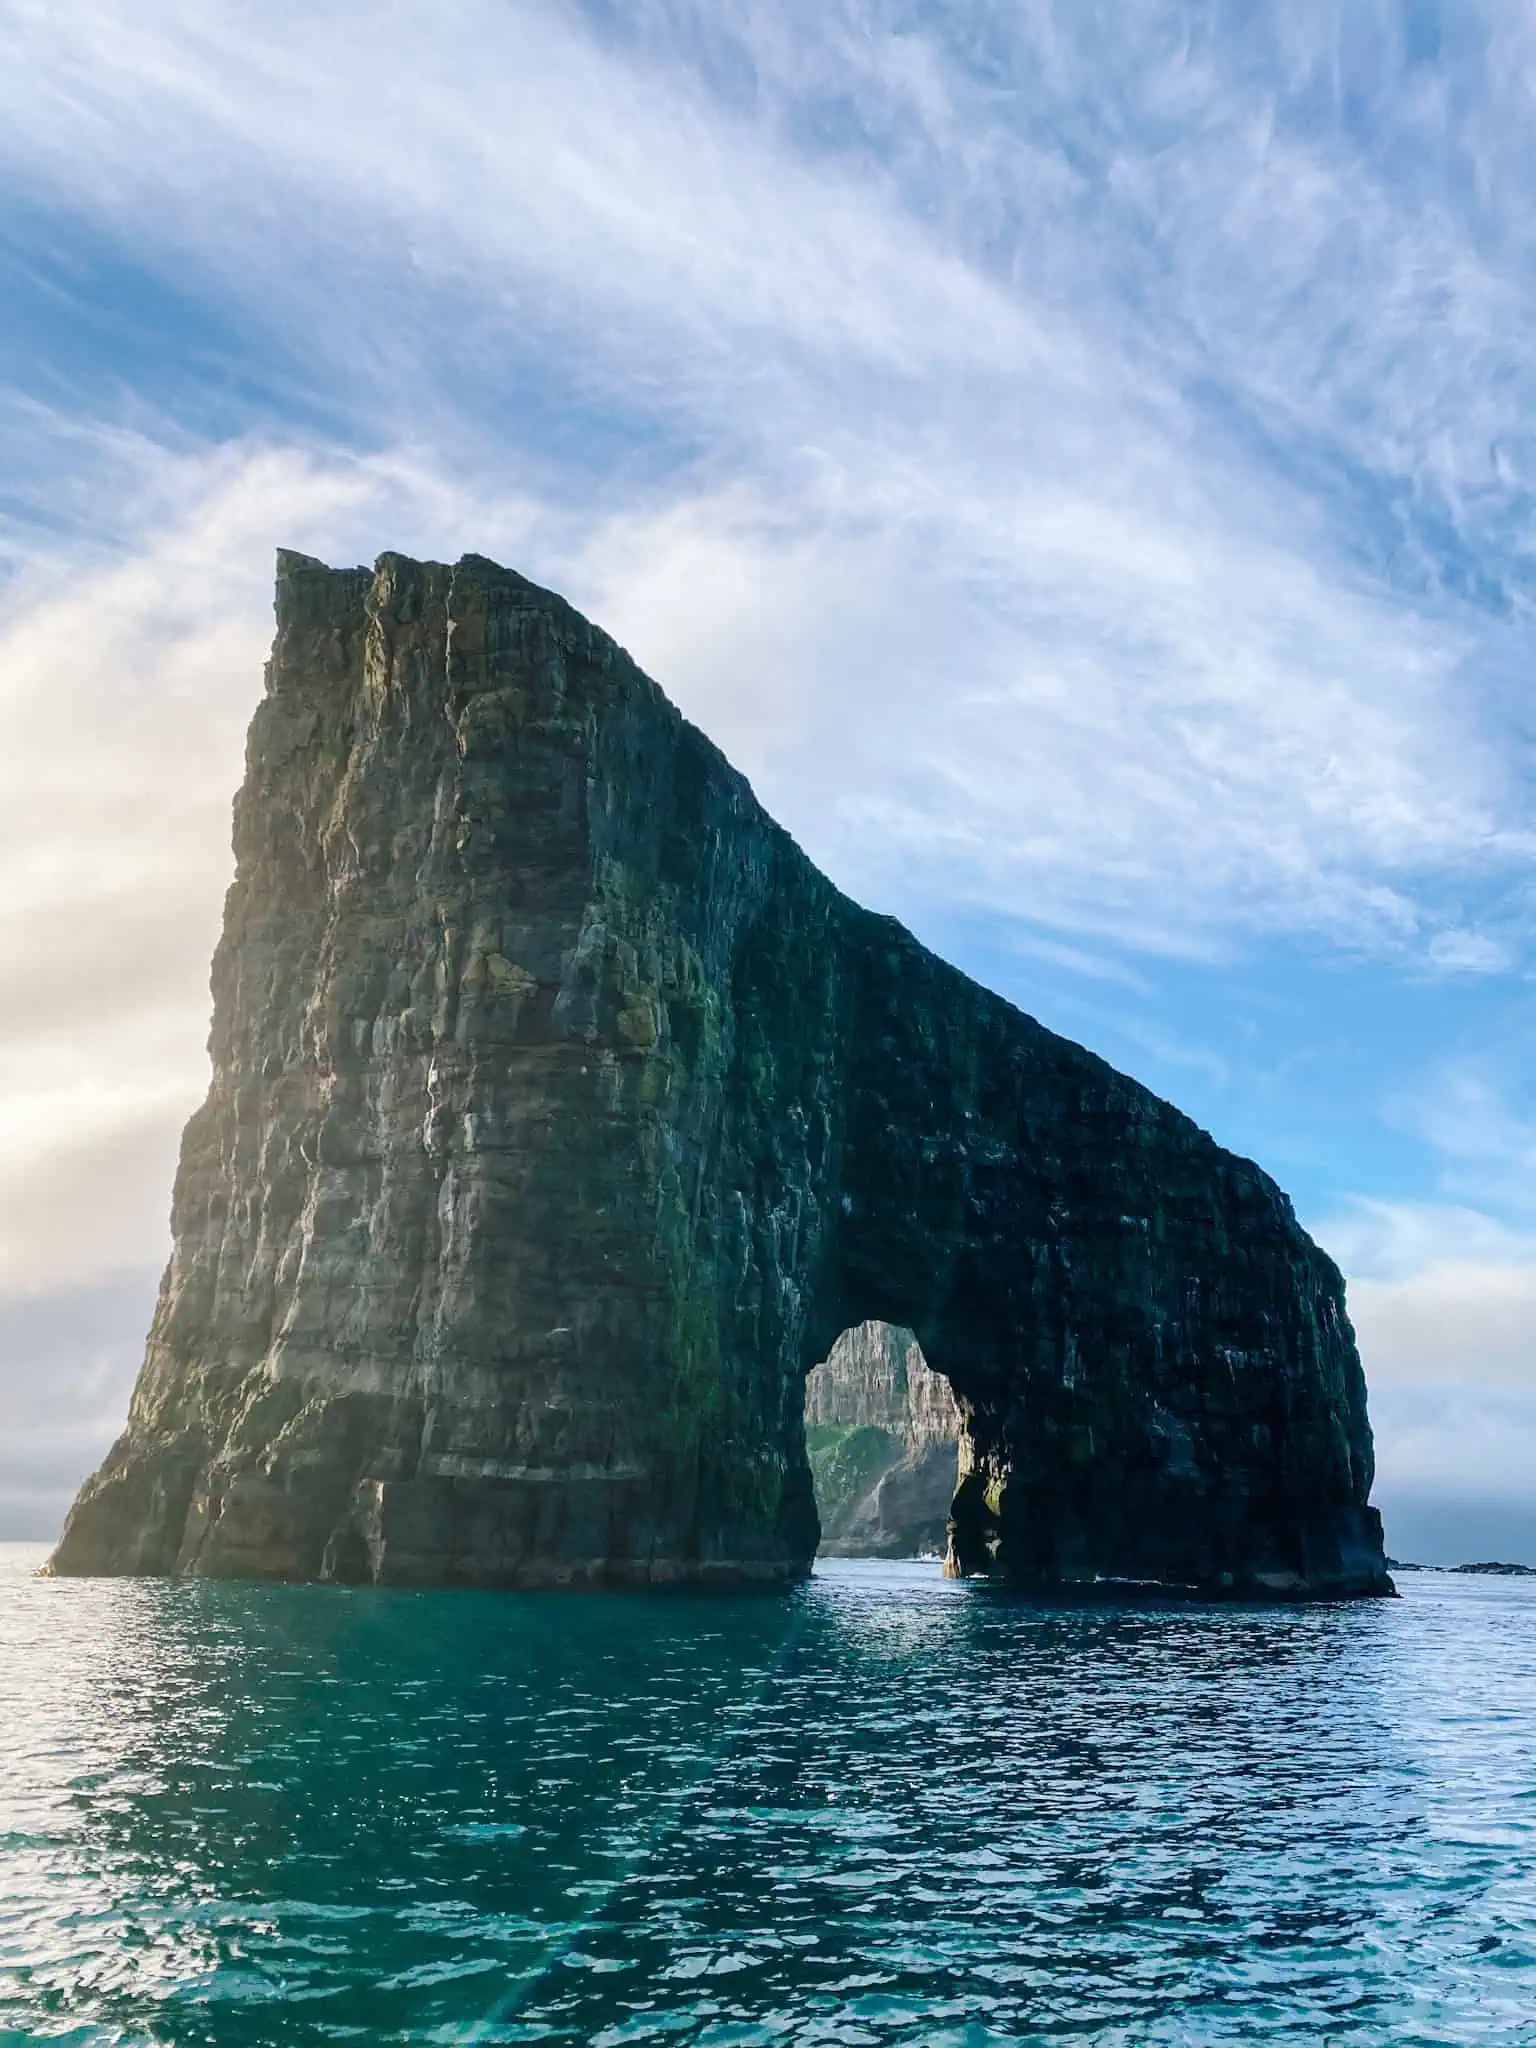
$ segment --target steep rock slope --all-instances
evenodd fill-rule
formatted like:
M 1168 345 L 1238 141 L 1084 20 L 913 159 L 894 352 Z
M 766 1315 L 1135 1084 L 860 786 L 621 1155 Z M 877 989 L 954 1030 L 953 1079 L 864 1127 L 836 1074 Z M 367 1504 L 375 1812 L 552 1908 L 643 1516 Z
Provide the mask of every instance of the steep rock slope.
M 1268 1177 L 1101 1060 L 1044 1029 L 837 892 L 760 809 L 745 782 L 612 642 L 553 595 L 482 559 L 334 571 L 289 553 L 279 557 L 276 640 L 235 813 L 236 872 L 213 969 L 212 1087 L 186 1131 L 173 1201 L 174 1244 L 125 1432 L 76 1501 L 53 1563 L 58 1572 L 150 1572 L 498 1584 L 784 1578 L 806 1570 L 819 1533 L 803 1439 L 803 1376 L 841 1330 L 870 1317 L 908 1327 L 957 1395 L 967 1427 L 949 1567 L 1051 1589 L 1113 1575 L 1208 1591 L 1302 1595 L 1386 1591 L 1364 1386 L 1339 1277 Z
M 955 1443 L 964 1427 L 960 1411 L 946 1380 L 929 1368 L 912 1332 L 877 1321 L 867 1321 L 841 1333 L 827 1358 L 808 1373 L 805 1388 L 806 1426 L 874 1427 L 900 1438 L 911 1447 L 938 1442 Z

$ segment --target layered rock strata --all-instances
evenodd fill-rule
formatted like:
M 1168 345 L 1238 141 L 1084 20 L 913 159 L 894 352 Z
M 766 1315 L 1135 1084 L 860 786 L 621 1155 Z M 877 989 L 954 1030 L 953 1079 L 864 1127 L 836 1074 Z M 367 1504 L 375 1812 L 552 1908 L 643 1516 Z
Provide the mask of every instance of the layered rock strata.
M 820 1554 L 845 1557 L 897 1558 L 945 1554 L 948 1519 L 957 1484 L 957 1455 L 964 1422 L 948 1384 L 928 1367 L 911 1332 L 868 1321 L 841 1334 L 828 1357 L 807 1376 L 805 1406 L 806 1436 L 821 1527 Z
M 949 1565 L 1047 1591 L 1113 1577 L 1212 1592 L 1311 1595 L 1386 1590 L 1363 1379 L 1338 1276 L 1268 1176 L 1097 1057 L 1054 1035 L 837 892 L 761 810 L 746 783 L 611 641 L 555 596 L 482 559 L 335 571 L 288 553 L 279 558 L 276 640 L 235 812 L 236 871 L 213 968 L 212 1087 L 186 1130 L 173 1201 L 174 1245 L 125 1431 L 71 1510 L 54 1569 L 476 1584 L 783 1579 L 806 1571 L 819 1535 L 804 1442 L 803 1378 L 840 1331 L 871 1317 L 908 1327 L 956 1393 L 966 1427 Z
M 913 1447 L 930 1443 L 957 1443 L 964 1421 L 948 1383 L 928 1366 L 912 1332 L 877 1321 L 867 1321 L 841 1333 L 827 1358 L 806 1376 L 804 1413 L 807 1426 L 874 1427 L 900 1438 Z

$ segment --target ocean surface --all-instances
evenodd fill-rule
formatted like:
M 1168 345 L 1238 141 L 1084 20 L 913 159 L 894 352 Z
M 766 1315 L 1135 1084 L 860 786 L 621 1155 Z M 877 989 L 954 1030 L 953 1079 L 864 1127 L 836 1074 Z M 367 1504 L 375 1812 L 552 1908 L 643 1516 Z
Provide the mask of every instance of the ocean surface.
M 0 2040 L 140 2044 L 460 2043 L 961 2044 L 1536 2044 L 1536 1583 L 1406 1575 L 1401 1602 L 1306 1609 L 1036 1609 L 940 1579 L 934 1566 L 831 1564 L 792 1595 L 521 1596 L 35 1579 L 40 1549 L 0 1549 Z

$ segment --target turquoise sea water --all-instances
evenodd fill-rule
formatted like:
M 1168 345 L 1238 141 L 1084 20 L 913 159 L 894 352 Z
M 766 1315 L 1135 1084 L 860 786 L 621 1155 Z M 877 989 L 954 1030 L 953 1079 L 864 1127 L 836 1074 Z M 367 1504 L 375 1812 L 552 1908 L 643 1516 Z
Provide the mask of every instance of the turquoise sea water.
M 0 2040 L 142 2043 L 457 2042 L 959 2044 L 1536 2044 L 1536 1594 L 1529 1583 L 1409 1577 L 1401 1602 L 1293 1610 L 1038 1610 L 939 1579 L 933 1566 L 834 1565 L 794 1594 L 756 1597 L 510 1596 L 34 1579 L 39 1550 L 0 1550 Z

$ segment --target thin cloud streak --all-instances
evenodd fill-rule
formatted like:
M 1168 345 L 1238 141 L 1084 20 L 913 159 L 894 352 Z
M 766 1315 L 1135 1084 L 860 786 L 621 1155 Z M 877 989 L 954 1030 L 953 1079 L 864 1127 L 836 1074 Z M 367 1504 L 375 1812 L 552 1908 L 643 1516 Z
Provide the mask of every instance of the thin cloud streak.
M 1519 342 L 1536 315 L 1536 230 L 1517 201 L 1536 175 L 1527 111 L 1536 40 L 1508 11 L 1468 5 L 1435 68 L 1420 65 L 1385 0 L 1240 18 L 1227 8 L 1042 4 L 1005 11 L 646 0 L 613 22 L 574 4 L 286 11 L 16 2 L 0 25 L 0 190 L 127 263 L 145 292 L 216 314 L 228 360 L 184 362 L 167 314 L 160 386 L 124 392 L 109 375 L 0 394 L 9 493 L 0 520 L 0 1049 L 10 1174 L 0 1177 L 0 1289 L 66 1288 L 158 1256 L 166 1162 L 203 1081 L 207 961 L 228 869 L 228 806 L 270 627 L 270 549 L 295 544 L 334 561 L 481 549 L 559 587 L 610 630 L 753 776 L 764 799 L 846 887 L 923 925 L 990 922 L 995 951 L 1118 979 L 1132 1005 L 1177 962 L 1233 964 L 1282 939 L 1427 989 L 1502 987 L 1530 951 L 1529 668 L 1536 375 Z M 1536 1244 L 1402 1221 L 1397 1265 L 1338 1219 L 1370 1370 L 1384 1387 L 1527 1383 L 1518 1336 Z M 1427 1094 L 1411 1120 L 1447 1199 L 1516 1217 L 1534 1148 L 1492 1138 L 1498 1102 Z M 188 425 L 193 370 L 231 417 L 242 373 L 260 393 L 235 428 Z M 1130 1014 L 1121 1035 L 1179 1063 L 1154 1016 Z M 1183 1049 L 1192 1078 L 1226 1086 L 1229 1060 Z M 283 412 L 299 392 L 324 431 Z
M 555 9 L 518 18 L 515 121 L 493 56 L 513 32 L 505 15 L 470 8 L 460 28 L 482 54 L 466 71 L 464 41 L 395 23 L 413 81 L 411 151 L 399 150 L 399 111 L 368 65 L 337 60 L 346 17 L 308 18 L 291 39 L 258 36 L 237 12 L 197 29 L 148 6 L 132 18 L 80 9 L 72 38 L 24 8 L 7 150 L 13 167 L 237 298 L 253 319 L 308 338 L 321 377 L 359 371 L 369 432 L 426 421 L 441 469 L 481 425 L 453 415 L 439 376 L 462 323 L 492 355 L 514 323 L 546 343 L 579 335 L 582 372 L 658 428 L 715 443 L 712 460 L 598 514 L 587 563 L 556 547 L 547 557 L 682 695 L 730 648 L 758 644 L 735 695 L 775 703 L 787 685 L 767 661 L 782 646 L 802 662 L 801 725 L 778 719 L 783 785 L 807 791 L 803 826 L 867 893 L 921 863 L 928 893 L 1164 951 L 1207 952 L 1230 932 L 1297 928 L 1470 972 L 1485 964 L 1476 932 L 1448 945 L 1424 877 L 1507 865 L 1530 852 L 1497 751 L 1464 716 L 1472 627 L 1457 608 L 1415 612 L 1329 558 L 1327 521 L 1292 480 L 1192 406 L 1179 348 L 1158 354 L 1090 276 L 1078 303 L 1020 285 L 1024 254 L 1074 227 L 1057 177 L 1037 230 L 1022 215 L 1043 157 L 1006 137 L 989 169 L 1013 263 L 967 261 L 915 217 L 897 178 L 874 175 L 865 153 L 796 149 L 754 9 L 735 14 L 767 110 L 729 121 L 688 62 L 688 40 L 652 28 L 625 62 Z M 933 37 L 913 39 L 898 87 L 921 83 L 931 185 L 972 197 L 979 172 L 958 141 L 968 82 Z M 695 632 L 651 635 L 644 586 L 693 551 Z M 857 590 L 880 665 L 836 660 L 849 636 L 811 621 Z M 841 15 L 802 63 L 801 88 L 844 80 L 852 43 Z M 851 801 L 804 778 L 830 745 L 859 769 Z M 650 560 L 602 575 L 627 536 Z M 890 80 L 849 73 L 867 105 Z M 1189 239 L 1226 228 L 1196 214 Z M 785 631 L 786 592 L 806 622 Z

